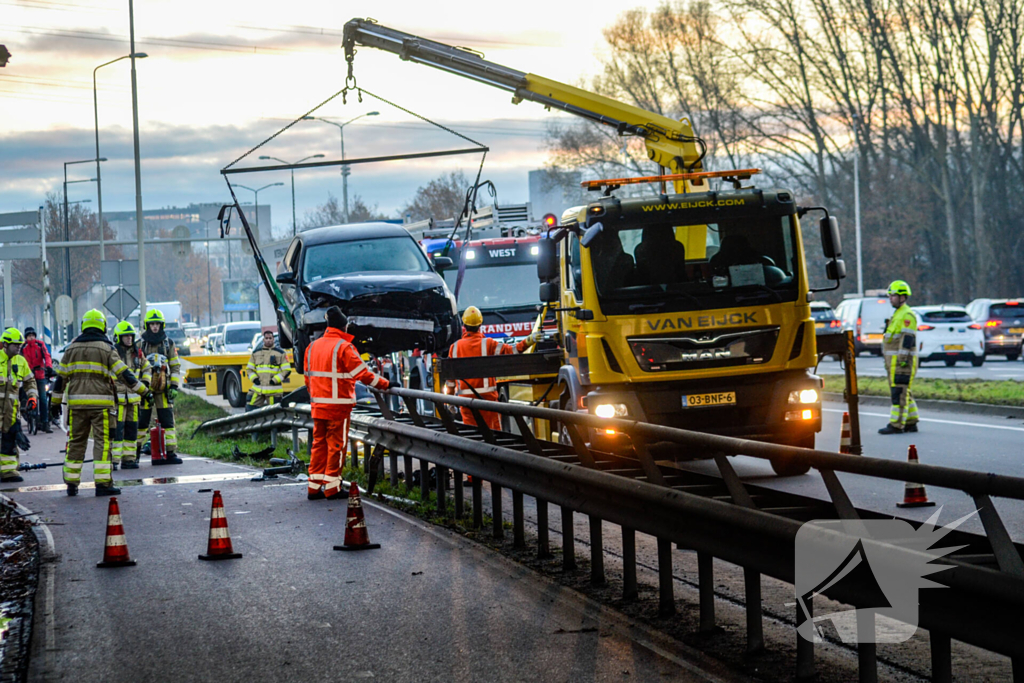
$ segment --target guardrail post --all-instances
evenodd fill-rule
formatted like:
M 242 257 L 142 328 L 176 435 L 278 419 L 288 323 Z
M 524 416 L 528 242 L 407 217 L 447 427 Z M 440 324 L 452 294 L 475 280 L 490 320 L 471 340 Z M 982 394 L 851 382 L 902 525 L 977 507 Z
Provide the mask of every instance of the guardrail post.
M 552 556 L 550 549 L 549 531 L 548 502 L 540 498 L 536 498 L 537 520 L 538 532 L 538 559 L 546 559 Z
M 308 429 L 307 432 L 307 456 L 311 459 L 313 439 L 313 429 Z
M 446 516 L 446 494 L 445 494 L 447 482 L 448 472 L 447 468 L 437 465 L 435 466 L 436 480 L 437 512 L 442 516 Z
M 522 491 L 512 490 L 513 514 L 513 547 L 517 548 L 521 548 L 525 547 L 524 500 Z
M 746 615 L 747 654 L 755 654 L 763 652 L 764 648 L 761 589 L 761 574 L 753 569 L 744 568 Z
M 297 426 L 293 426 L 291 430 L 292 440 L 292 452 L 297 458 L 299 454 L 300 441 L 299 438 L 299 430 Z
M 636 567 L 636 531 L 631 528 L 623 526 L 622 531 L 623 589 L 623 599 L 627 601 L 634 601 L 638 596 L 637 576 Z
M 952 679 L 951 648 L 951 640 L 948 635 L 932 630 L 929 634 L 931 646 L 931 660 L 932 674 L 931 679 L 933 683 L 951 683 Z
M 473 527 L 481 530 L 483 522 L 482 499 L 482 482 L 479 477 L 474 476 L 472 483 L 473 507 Z
M 604 585 L 606 581 L 604 569 L 603 554 L 603 535 L 602 520 L 594 515 L 589 515 L 591 554 L 591 583 L 594 585 Z
M 363 463 L 364 473 L 369 474 L 370 470 L 370 464 L 372 451 L 372 447 L 370 443 L 363 441 Z
M 872 610 L 862 609 L 856 612 L 858 641 L 860 641 L 857 646 L 858 656 L 858 673 L 860 683 L 876 683 L 878 679 L 877 674 L 877 647 L 875 642 L 866 642 L 873 641 L 876 633 L 875 624 L 875 614 Z
M 429 462 L 423 459 L 419 459 L 420 473 L 420 488 L 421 500 L 425 503 L 429 501 Z
M 809 680 L 815 677 L 814 654 L 814 641 L 807 639 L 797 633 L 797 649 L 796 676 L 797 680 Z M 797 600 L 796 611 L 796 623 L 798 630 L 804 622 L 813 620 L 813 597 L 805 601 Z M 803 612 L 806 607 L 807 613 Z
M 659 616 L 665 617 L 675 614 L 674 592 L 672 566 L 672 545 L 670 540 L 657 538 L 658 556 L 659 588 Z
M 413 458 L 408 455 L 403 455 L 403 470 L 405 487 L 407 492 L 411 492 L 412 488 L 413 462 Z
M 389 450 L 389 478 L 390 484 L 393 488 L 397 488 L 398 482 L 398 454 L 392 450 Z
M 271 428 L 270 433 L 271 447 L 276 450 L 278 443 L 278 430 L 275 428 Z
M 571 571 L 576 569 L 574 528 L 573 519 L 573 512 L 569 507 L 561 506 L 561 523 L 563 539 L 562 543 L 563 557 L 563 571 Z
M 462 519 L 464 515 L 464 486 L 463 473 L 459 471 L 453 471 L 454 481 L 454 493 L 455 519 Z
M 698 569 L 699 607 L 700 614 L 699 623 L 699 630 L 705 632 L 713 630 L 715 626 L 714 586 L 713 565 L 713 556 L 708 553 L 697 551 Z
M 492 534 L 495 539 L 504 539 L 502 505 L 502 487 L 498 484 L 491 482 L 492 502 Z
M 354 440 L 350 440 L 349 444 L 351 453 L 351 461 L 350 466 L 353 471 L 358 471 L 359 463 L 359 450 L 358 443 Z

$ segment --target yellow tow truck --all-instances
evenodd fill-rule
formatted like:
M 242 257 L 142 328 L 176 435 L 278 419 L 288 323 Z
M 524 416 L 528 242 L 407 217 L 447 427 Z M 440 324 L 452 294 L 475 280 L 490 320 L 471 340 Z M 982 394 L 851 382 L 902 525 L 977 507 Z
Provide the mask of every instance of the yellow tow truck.
M 191 356 L 181 358 L 185 371 L 186 385 L 195 388 L 204 386 L 207 396 L 222 396 L 232 407 L 243 407 L 246 402 L 246 397 L 252 385 L 245 371 L 251 355 L 250 353 L 226 353 Z M 304 386 L 304 377 L 294 370 L 292 351 L 288 350 L 286 355 L 293 369 L 283 386 L 287 394 Z
M 821 424 L 821 379 L 811 372 L 816 365 L 815 327 L 808 308 L 814 292 L 835 289 L 845 275 L 837 222 L 824 207 L 799 207 L 791 190 L 742 186 L 758 169 L 707 172 L 702 168 L 706 147 L 685 118 L 678 121 L 594 93 L 490 62 L 477 53 L 384 27 L 371 20 L 352 19 L 345 26 L 343 43 L 352 84 L 356 46 L 372 47 L 512 93 L 513 104 L 528 100 L 615 128 L 619 134 L 642 137 L 650 160 L 661 168 L 659 176 L 588 181 L 583 185 L 597 194 L 592 202 L 565 211 L 560 225 L 539 242 L 540 299 L 557 313 L 560 354 L 556 396 L 563 409 L 812 448 Z M 811 210 L 824 213 L 818 224 L 830 288 L 816 291 L 809 286 L 800 218 Z M 611 430 L 591 430 L 591 443 L 604 451 L 635 447 Z M 655 190 L 637 197 L 616 197 L 615 190 L 644 182 Z M 772 462 L 778 474 L 799 474 L 808 467 L 790 462 Z M 708 457 L 707 453 L 681 453 L 675 450 L 654 455 L 675 458 Z M 711 189 L 713 179 L 725 187 Z

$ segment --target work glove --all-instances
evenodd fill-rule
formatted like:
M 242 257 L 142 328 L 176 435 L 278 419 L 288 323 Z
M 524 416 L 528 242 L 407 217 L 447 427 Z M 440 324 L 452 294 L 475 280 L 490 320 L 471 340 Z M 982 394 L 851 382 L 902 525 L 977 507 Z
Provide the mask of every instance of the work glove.
M 178 391 L 178 387 L 175 385 L 170 385 L 167 392 L 168 397 L 169 401 L 173 402 L 177 395 Z
M 456 392 L 456 383 L 452 381 L 447 381 L 445 384 L 445 389 L 447 390 L 443 393 L 450 395 L 454 395 Z
M 379 382 L 375 389 L 382 392 L 386 392 L 389 389 L 390 385 L 389 381 L 385 378 L 381 377 Z
M 46 379 L 51 379 L 55 376 L 55 372 L 52 367 L 46 367 L 44 373 Z
M 273 385 L 280 386 L 282 383 L 282 378 L 276 375 L 271 378 L 271 384 Z
M 29 410 L 35 411 L 38 406 L 38 400 L 34 397 L 28 397 L 26 404 Z
M 150 405 L 153 401 L 154 395 L 152 391 L 148 389 L 141 395 L 143 401 Z
M 50 415 L 53 420 L 60 420 L 62 412 L 62 405 L 59 403 L 51 403 L 49 411 Z
M 27 451 L 31 448 L 30 442 L 26 435 L 20 431 L 15 435 L 15 441 L 17 446 L 20 450 Z
M 542 340 L 544 335 L 542 330 L 536 330 L 531 333 L 528 338 L 529 343 L 534 345 L 538 343 Z

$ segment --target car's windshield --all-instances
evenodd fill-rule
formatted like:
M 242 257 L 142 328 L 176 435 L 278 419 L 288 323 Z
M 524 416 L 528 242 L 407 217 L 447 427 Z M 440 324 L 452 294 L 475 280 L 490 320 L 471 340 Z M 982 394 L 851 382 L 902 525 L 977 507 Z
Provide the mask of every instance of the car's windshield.
M 1024 306 L 1013 304 L 992 304 L 989 310 L 989 314 L 990 318 L 1017 318 L 1024 317 Z
M 777 217 L 727 219 L 699 227 L 706 234 L 704 254 L 687 255 L 684 241 L 693 227 L 659 224 L 627 229 L 603 231 L 590 245 L 591 260 L 602 310 L 609 314 L 625 314 L 645 310 L 673 311 L 706 309 L 796 300 L 797 293 L 796 233 L 789 216 Z
M 971 322 L 971 318 L 965 310 L 948 309 L 936 311 L 926 311 L 921 314 L 921 320 L 929 322 Z
M 538 289 L 537 266 L 533 263 L 518 265 L 475 268 L 466 268 L 458 299 L 468 305 L 474 305 L 484 310 L 488 310 L 519 307 L 533 305 L 538 302 Z M 458 272 L 458 268 L 451 268 L 442 273 L 450 289 L 454 291 Z
M 168 338 L 176 342 L 185 340 L 185 333 L 183 329 L 178 327 L 172 327 L 168 326 L 165 331 Z
M 225 336 L 225 344 L 248 344 L 252 339 L 255 332 L 260 332 L 260 325 L 255 325 L 257 326 L 236 328 L 227 330 Z
M 429 271 L 430 267 L 425 255 L 413 239 L 405 237 L 381 238 L 380 239 L 334 243 L 311 246 L 306 250 L 303 268 L 303 278 L 305 282 L 312 282 L 327 277 L 359 272 L 394 271 L 407 271 L 420 272 Z
M 831 308 L 825 308 L 811 307 L 811 316 L 816 321 L 828 321 L 835 320 L 836 316 Z

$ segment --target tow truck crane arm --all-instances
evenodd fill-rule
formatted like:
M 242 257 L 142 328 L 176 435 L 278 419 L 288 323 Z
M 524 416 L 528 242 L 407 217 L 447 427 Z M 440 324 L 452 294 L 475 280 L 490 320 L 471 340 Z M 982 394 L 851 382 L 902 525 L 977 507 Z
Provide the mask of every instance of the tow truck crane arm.
M 351 69 L 357 46 L 373 47 L 398 55 L 401 59 L 426 65 L 512 93 L 514 104 L 527 100 L 615 128 L 620 135 L 635 135 L 643 138 L 650 160 L 678 174 L 700 172 L 706 146 L 693 132 L 690 122 L 686 118 L 678 121 L 619 101 L 530 73 L 526 73 L 485 60 L 481 54 L 385 27 L 370 19 L 351 19 L 344 27 L 343 48 Z M 704 179 L 676 181 L 676 192 L 690 191 L 690 185 L 703 185 Z

